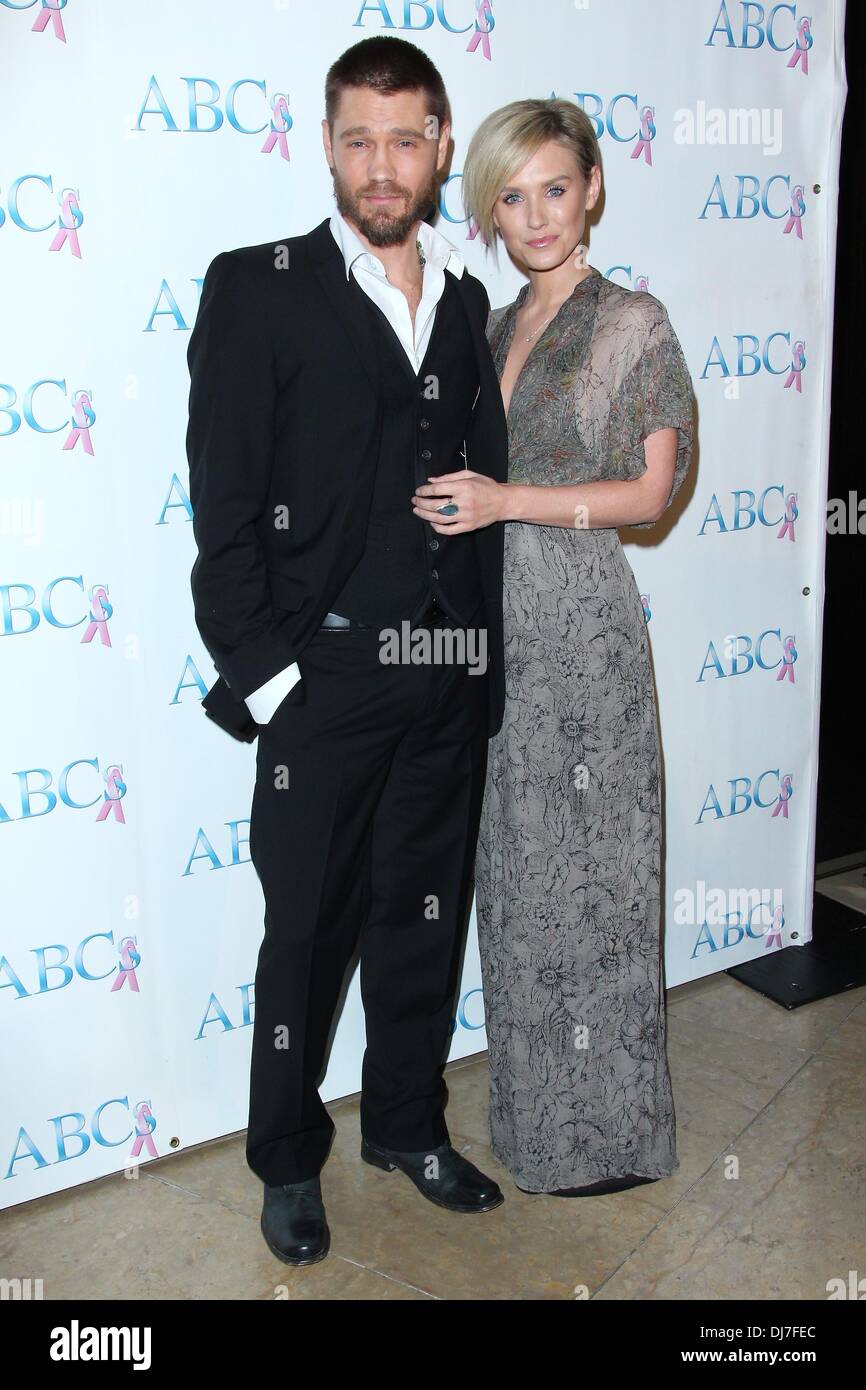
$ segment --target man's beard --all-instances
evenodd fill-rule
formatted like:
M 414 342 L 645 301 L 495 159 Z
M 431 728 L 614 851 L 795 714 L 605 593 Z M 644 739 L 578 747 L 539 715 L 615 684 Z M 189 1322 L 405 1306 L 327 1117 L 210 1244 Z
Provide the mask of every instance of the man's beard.
M 331 169 L 338 212 L 355 224 L 372 245 L 384 247 L 402 244 L 418 221 L 423 219 L 436 204 L 437 194 L 437 178 L 434 170 L 427 185 L 420 190 L 412 202 L 410 190 L 397 185 L 375 186 L 352 195 L 335 168 Z M 397 213 L 383 206 L 377 211 L 367 212 L 363 210 L 362 196 L 364 192 L 408 198 L 411 202 L 404 212 Z

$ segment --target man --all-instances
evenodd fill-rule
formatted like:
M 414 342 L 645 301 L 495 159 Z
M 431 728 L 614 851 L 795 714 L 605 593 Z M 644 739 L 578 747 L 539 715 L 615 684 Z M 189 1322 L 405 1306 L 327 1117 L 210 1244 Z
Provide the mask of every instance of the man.
M 209 266 L 188 353 L 191 381 L 187 446 L 197 554 L 191 577 L 197 625 L 220 675 L 203 704 L 222 728 L 258 743 L 249 848 L 265 894 L 265 931 L 256 972 L 247 1162 L 265 1183 L 261 1228 L 271 1251 L 288 1264 L 309 1264 L 327 1255 L 329 1238 L 319 1177 L 335 1129 L 317 1090 L 336 1004 L 358 939 L 367 1040 L 362 1073 L 362 1158 L 388 1171 L 400 1168 L 430 1200 L 457 1212 L 489 1211 L 504 1200 L 498 1186 L 451 1147 L 444 1117 L 444 1077 L 490 737 L 502 723 L 502 525 L 459 531 L 460 519 L 427 521 L 411 502 L 428 477 L 462 468 L 507 481 L 507 432 L 498 381 L 484 336 L 490 301 L 457 253 L 423 218 L 434 209 L 450 136 L 447 99 L 440 74 L 422 51 L 400 39 L 374 37 L 350 48 L 328 71 L 323 139 L 338 210 L 307 235 L 219 254 Z M 379 636 L 406 623 L 434 638 L 439 628 L 486 638 L 486 670 L 468 661 L 387 664 Z

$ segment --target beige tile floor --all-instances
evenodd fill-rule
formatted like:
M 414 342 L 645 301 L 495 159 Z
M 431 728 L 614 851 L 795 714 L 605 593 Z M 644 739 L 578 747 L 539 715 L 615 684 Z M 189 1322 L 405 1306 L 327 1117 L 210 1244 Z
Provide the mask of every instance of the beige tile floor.
M 491 1214 L 451 1214 L 426 1201 L 401 1172 L 385 1173 L 360 1161 L 358 1099 L 347 1098 L 329 1106 L 338 1130 L 321 1180 L 333 1239 L 330 1255 L 318 1265 L 294 1270 L 272 1257 L 260 1234 L 261 1184 L 245 1164 L 243 1132 L 149 1164 L 134 1183 L 115 1176 L 12 1208 L 0 1219 L 0 1273 L 11 1268 L 41 1272 L 45 1299 L 274 1299 L 404 1300 L 427 1299 L 564 1300 L 826 1299 L 826 1281 L 866 1267 L 866 988 L 787 1012 L 723 974 L 668 991 L 669 1058 L 674 1085 L 680 1168 L 673 1177 L 626 1193 L 573 1200 L 521 1194 L 488 1149 L 486 1055 L 450 1065 L 448 1122 L 454 1146 L 500 1182 L 507 1201 Z

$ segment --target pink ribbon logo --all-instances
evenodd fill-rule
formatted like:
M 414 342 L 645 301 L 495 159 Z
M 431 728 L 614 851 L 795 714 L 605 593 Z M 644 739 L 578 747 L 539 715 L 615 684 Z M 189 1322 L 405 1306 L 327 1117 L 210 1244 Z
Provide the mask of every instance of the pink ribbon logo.
M 63 445 L 63 450 L 72 450 L 80 437 L 85 452 L 91 456 L 95 455 L 89 431 L 95 422 L 96 416 L 92 406 L 89 392 L 82 389 L 75 393 L 73 397 L 72 415 L 73 427 Z
M 129 1157 L 137 1157 L 144 1146 L 152 1157 L 159 1157 L 153 1142 L 152 1134 L 156 1127 L 156 1121 L 148 1103 L 144 1100 L 134 1107 L 134 1114 L 136 1122 L 136 1138 Z
M 769 948 L 775 945 L 782 947 L 782 937 L 781 933 L 785 920 L 782 905 L 780 904 L 774 908 L 772 922 L 766 938 L 765 948 Z
M 59 228 L 49 247 L 49 251 L 59 251 L 68 239 L 72 256 L 81 259 L 81 253 L 77 230 L 82 225 L 84 218 L 81 211 L 76 190 L 64 189 L 60 195 L 61 209 L 58 219 Z
M 136 968 L 141 962 L 141 956 L 137 950 L 135 937 L 124 937 L 120 944 L 120 965 L 110 992 L 115 992 L 121 989 L 125 983 L 129 983 L 129 988 L 135 992 L 140 992 L 139 985 L 135 972 Z
M 479 235 L 480 229 L 478 223 L 472 216 L 468 222 L 467 237 L 466 239 L 471 242 Z M 486 238 L 482 237 L 482 242 L 487 247 L 489 244 Z
M 795 542 L 794 523 L 800 514 L 797 505 L 797 494 L 792 492 L 787 495 L 785 503 L 785 513 L 784 520 L 777 534 L 777 539 L 781 539 L 787 536 L 791 542 Z
M 642 292 L 648 292 L 649 290 L 648 277 L 645 275 L 641 275 L 636 278 L 634 285 L 634 290 Z
M 121 824 L 126 824 L 121 802 L 128 788 L 122 778 L 122 769 L 120 765 L 111 765 L 103 775 L 106 782 L 106 790 L 104 794 L 104 799 L 97 817 L 97 823 L 104 820 L 111 816 Z
M 793 232 L 798 238 L 803 241 L 802 218 L 806 210 L 803 185 L 796 185 L 792 191 L 788 220 L 783 230 L 784 236 Z
M 640 123 L 640 136 L 630 157 L 632 159 L 638 159 L 642 153 L 648 166 L 652 166 L 652 142 L 656 134 L 656 129 L 654 121 L 654 107 L 646 106 L 641 110 Z
M 288 98 L 283 94 L 276 94 L 271 101 L 272 116 L 270 130 L 260 151 L 266 154 L 271 152 L 275 145 L 279 144 L 281 157 L 288 161 L 290 157 L 287 141 L 287 133 L 291 128 L 293 123 L 289 110 Z
M 795 50 L 788 62 L 787 67 L 792 69 L 799 64 L 804 74 L 808 76 L 809 70 L 808 55 L 813 43 L 813 37 L 811 31 L 811 21 L 809 17 L 803 17 L 798 24 L 796 46 Z
M 806 364 L 805 345 L 803 340 L 798 340 L 793 344 L 791 369 L 784 385 L 784 389 L 789 389 L 793 383 L 798 393 L 802 393 L 802 372 Z
M 644 612 L 645 621 L 648 623 L 652 615 L 649 600 L 649 594 L 641 594 L 640 597 Z
M 784 818 L 788 820 L 788 804 L 793 793 L 792 784 L 792 774 L 786 774 L 781 780 L 779 797 L 772 813 L 772 819 L 781 813 Z
M 109 600 L 106 587 L 102 585 L 93 585 L 89 593 L 90 603 L 90 622 L 81 640 L 82 644 L 90 642 L 97 633 L 103 645 L 111 647 L 111 641 L 106 621 L 113 615 L 113 608 Z
M 491 0 L 475 0 L 476 17 L 474 33 L 467 47 L 467 52 L 472 53 L 481 45 L 483 55 L 487 60 L 491 61 L 490 35 L 493 30 L 495 23 L 492 11 L 492 5 Z
M 782 664 L 777 675 L 777 681 L 787 680 L 791 683 L 795 684 L 794 671 L 794 663 L 798 657 L 794 636 L 789 636 L 784 639 Z
M 61 12 L 68 0 L 55 0 L 55 4 L 50 0 L 41 0 L 42 8 L 30 32 L 42 32 L 51 20 L 53 24 L 55 36 L 61 41 L 65 43 L 66 41 Z

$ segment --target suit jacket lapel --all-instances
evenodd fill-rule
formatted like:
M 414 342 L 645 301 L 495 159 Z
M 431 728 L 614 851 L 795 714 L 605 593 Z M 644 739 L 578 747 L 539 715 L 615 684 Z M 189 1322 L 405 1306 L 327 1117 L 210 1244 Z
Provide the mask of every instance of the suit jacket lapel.
M 477 471 L 487 473 L 502 482 L 507 481 L 508 440 L 499 382 L 484 328 L 480 326 L 469 298 L 470 292 L 464 276 L 454 278 L 454 282 L 463 298 L 479 372 L 479 387 L 472 409 L 472 422 L 475 429 L 486 427 L 492 433 L 485 448 L 486 467 L 479 468 L 470 460 L 468 467 Z
M 326 219 L 309 234 L 308 241 L 315 274 L 357 351 L 361 363 L 372 384 L 379 390 L 381 384 L 377 373 L 375 346 L 370 330 L 365 308 L 347 278 L 343 258 L 330 230 L 330 219 Z

